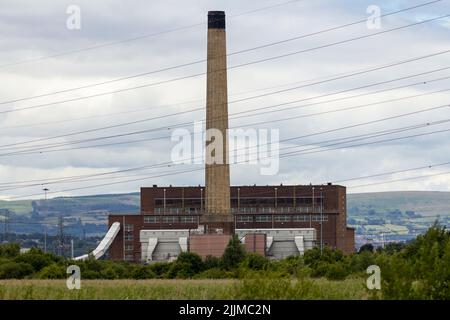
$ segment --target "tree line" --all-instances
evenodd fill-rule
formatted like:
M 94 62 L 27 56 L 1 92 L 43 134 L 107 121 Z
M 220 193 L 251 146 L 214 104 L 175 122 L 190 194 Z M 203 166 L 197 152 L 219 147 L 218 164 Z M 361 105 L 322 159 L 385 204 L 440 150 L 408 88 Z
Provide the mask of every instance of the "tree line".
M 76 264 L 81 268 L 81 279 L 222 279 L 226 278 L 235 279 L 300 280 L 318 278 L 324 278 L 335 281 L 343 280 L 347 278 L 361 278 L 361 284 L 365 286 L 365 280 L 368 276 L 366 270 L 371 265 L 378 265 L 381 270 L 381 291 L 370 291 L 371 298 L 394 299 L 450 299 L 450 233 L 445 227 L 435 224 L 426 233 L 407 243 L 391 243 L 382 248 L 375 249 L 369 244 L 362 246 L 357 253 L 345 255 L 340 251 L 326 248 L 321 252 L 319 248 L 309 250 L 302 256 L 293 256 L 280 260 L 272 260 L 254 253 L 247 253 L 236 236 L 231 239 L 222 257 L 207 257 L 204 261 L 196 253 L 182 252 L 174 262 L 160 262 L 144 265 L 104 260 L 69 261 L 51 253 L 43 253 L 40 249 L 34 248 L 25 253 L 20 253 L 19 244 L 5 244 L 0 246 L 0 279 L 64 279 L 68 277 L 66 270 L 69 265 Z

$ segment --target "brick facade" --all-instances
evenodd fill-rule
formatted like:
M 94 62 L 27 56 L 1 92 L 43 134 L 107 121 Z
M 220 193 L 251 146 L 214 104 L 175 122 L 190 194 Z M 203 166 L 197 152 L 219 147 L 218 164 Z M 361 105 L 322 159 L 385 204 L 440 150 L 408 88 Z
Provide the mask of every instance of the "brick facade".
M 317 230 L 317 244 L 320 244 L 321 234 L 320 220 L 324 220 L 322 226 L 322 240 L 324 245 L 349 253 L 354 251 L 354 229 L 348 228 L 346 222 L 346 188 L 338 185 L 296 185 L 294 186 L 234 186 L 230 188 L 231 199 L 230 204 L 233 228 L 313 228 Z M 121 260 L 125 259 L 140 262 L 140 251 L 139 232 L 143 229 L 186 229 L 197 230 L 202 223 L 202 216 L 205 210 L 204 187 L 154 187 L 141 188 L 141 214 L 135 215 L 110 215 L 109 220 L 109 225 L 117 221 L 124 225 L 134 225 L 126 230 L 122 227 L 109 251 L 109 257 L 114 260 Z

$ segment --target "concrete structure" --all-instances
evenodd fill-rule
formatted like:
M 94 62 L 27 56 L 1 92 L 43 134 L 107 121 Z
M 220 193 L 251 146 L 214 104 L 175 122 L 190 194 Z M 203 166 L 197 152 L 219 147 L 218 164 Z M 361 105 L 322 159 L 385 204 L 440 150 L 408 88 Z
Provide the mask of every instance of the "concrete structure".
M 111 243 L 109 254 L 110 259 L 149 263 L 153 261 L 170 260 L 186 250 L 195 252 L 202 256 L 221 256 L 232 234 L 236 233 L 244 244 L 248 251 L 255 252 L 277 259 L 300 254 L 316 245 L 325 246 L 348 253 L 354 251 L 354 230 L 346 226 L 346 187 L 335 185 L 245 186 L 230 186 L 230 175 L 228 161 L 228 140 L 226 134 L 228 124 L 225 14 L 219 11 L 208 12 L 207 95 L 206 118 L 205 187 L 159 187 L 141 188 L 141 213 L 137 215 L 111 215 L 108 222 L 111 226 L 117 223 L 122 226 Z
M 295 228 L 283 229 L 236 229 L 236 234 L 247 243 L 249 234 L 255 233 L 264 234 L 266 239 L 265 255 L 277 259 L 282 259 L 291 256 L 304 254 L 305 250 L 311 249 L 315 246 L 316 240 L 316 230 L 313 228 Z
M 168 260 L 169 261 L 174 258 L 178 257 L 179 253 L 188 251 L 188 244 L 189 230 L 176 230 L 140 230 L 140 236 L 141 256 L 140 261 L 148 263 L 154 261 Z

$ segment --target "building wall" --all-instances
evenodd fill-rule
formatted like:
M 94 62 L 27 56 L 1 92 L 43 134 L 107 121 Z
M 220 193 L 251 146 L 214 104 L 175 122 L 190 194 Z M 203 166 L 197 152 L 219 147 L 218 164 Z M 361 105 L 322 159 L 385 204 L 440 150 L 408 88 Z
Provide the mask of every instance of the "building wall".
M 191 235 L 189 238 L 189 251 L 196 253 L 202 257 L 202 258 L 206 258 L 208 256 L 221 257 L 223 254 L 232 236 L 228 234 L 205 234 L 203 235 Z
M 230 188 L 231 200 L 231 210 L 234 216 L 234 227 L 240 229 L 251 228 L 315 228 L 317 232 L 317 241 L 320 245 L 321 233 L 321 228 L 320 219 L 320 212 L 327 220 L 322 223 L 323 244 L 332 248 L 341 250 L 346 253 L 354 252 L 354 230 L 347 227 L 346 204 L 346 188 L 338 185 L 319 185 L 281 186 L 234 186 Z M 110 249 L 109 258 L 115 260 L 126 260 L 139 262 L 141 257 L 141 246 L 139 238 L 139 231 L 143 229 L 198 229 L 201 216 L 205 209 L 204 187 L 153 187 L 141 188 L 141 215 L 111 215 L 109 219 L 109 225 L 116 221 L 133 226 L 133 231 L 124 231 L 122 227 Z M 294 221 L 295 216 L 310 217 L 305 221 Z M 287 216 L 290 221 L 278 221 L 283 216 Z M 263 215 L 266 222 L 261 221 Z M 151 221 L 145 219 L 157 219 Z
M 261 255 L 264 256 L 266 255 L 266 234 L 264 233 L 247 233 L 244 239 L 244 243 L 246 252 L 252 253 L 256 253 Z

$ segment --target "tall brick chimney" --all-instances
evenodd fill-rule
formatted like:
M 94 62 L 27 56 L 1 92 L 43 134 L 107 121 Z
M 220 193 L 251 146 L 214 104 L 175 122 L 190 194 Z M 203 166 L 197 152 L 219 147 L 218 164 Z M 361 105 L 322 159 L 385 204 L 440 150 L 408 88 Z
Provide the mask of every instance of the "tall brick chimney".
M 228 122 L 227 76 L 225 14 L 223 11 L 209 11 L 208 16 L 207 70 L 206 128 L 207 132 L 206 139 L 205 191 L 206 211 L 202 218 L 207 233 L 214 233 L 221 229 L 225 233 L 233 233 L 234 220 L 230 208 L 230 177 L 228 159 L 228 140 L 227 136 Z M 216 146 L 220 143 L 222 151 L 222 157 L 219 157 L 219 151 L 217 154 L 208 152 L 208 146 L 213 142 Z M 221 132 L 223 139 L 219 141 L 212 137 L 210 129 L 215 129 Z M 216 162 L 211 163 L 214 157 Z

